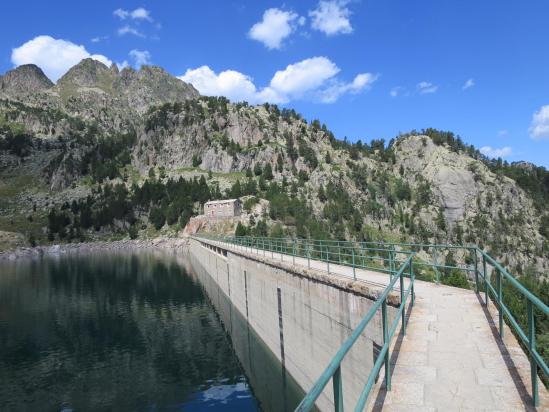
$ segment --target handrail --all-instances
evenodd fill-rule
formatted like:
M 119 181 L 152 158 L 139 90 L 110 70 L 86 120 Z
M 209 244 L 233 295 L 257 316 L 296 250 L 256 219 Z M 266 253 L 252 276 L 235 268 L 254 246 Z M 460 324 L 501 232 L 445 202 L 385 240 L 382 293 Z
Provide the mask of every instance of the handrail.
M 307 260 L 309 269 L 311 260 L 320 261 L 326 263 L 326 272 L 331 273 L 330 263 L 353 267 L 353 279 L 356 280 L 356 269 L 368 269 L 388 273 L 392 276 L 396 273 L 396 269 L 412 252 L 404 250 L 396 250 L 391 247 L 366 247 L 358 242 L 339 241 L 330 243 L 319 240 L 255 237 L 217 236 L 208 236 L 213 240 L 217 240 L 236 245 L 240 247 L 268 252 L 280 254 L 282 261 L 285 254 L 292 256 L 293 260 L 299 257 Z M 201 234 L 205 238 L 209 238 Z
M 335 263 L 366 269 L 381 271 L 387 273 L 394 273 L 398 263 L 402 263 L 405 259 L 399 259 L 398 255 L 409 254 L 414 249 L 431 248 L 434 263 L 423 262 L 419 259 L 414 262 L 415 267 L 430 267 L 435 271 L 436 283 L 440 283 L 440 270 L 457 270 L 465 272 L 474 272 L 471 266 L 455 266 L 443 264 L 437 261 L 438 250 L 442 249 L 451 250 L 463 250 L 470 253 L 476 250 L 476 246 L 465 246 L 446 244 L 405 243 L 383 242 L 374 242 L 306 239 L 300 238 L 253 237 L 247 236 L 225 236 L 225 240 L 236 244 L 249 246 L 251 241 L 256 249 L 261 241 L 267 243 L 271 246 L 267 250 L 271 251 L 273 246 L 275 252 L 285 252 L 290 254 L 289 245 L 293 242 L 299 245 L 305 245 L 310 249 L 311 257 L 324 262 Z M 353 260 L 352 252 L 356 250 L 364 252 L 376 252 L 377 256 L 367 256 L 371 261 L 372 265 L 349 264 Z M 385 258 L 379 255 L 385 253 L 390 253 L 392 250 L 392 254 Z M 344 250 L 348 249 L 348 253 L 335 252 L 335 250 Z M 337 259 L 329 258 L 337 253 Z M 365 260 L 365 256 L 354 256 Z M 411 248 L 411 251 L 403 248 Z M 341 259 L 346 258 L 347 262 Z
M 381 306 L 382 315 L 384 343 L 377 360 L 368 377 L 367 381 L 356 406 L 356 410 L 362 410 L 366 402 L 378 372 L 381 368 L 382 363 L 385 363 L 385 379 L 387 388 L 390 389 L 390 344 L 400 317 L 402 314 L 402 330 L 405 335 L 406 322 L 404 314 L 408 296 L 413 293 L 413 272 L 406 292 L 402 286 L 406 267 L 412 268 L 413 255 L 410 255 L 401 266 L 396 275 L 391 281 L 349 337 L 343 344 L 319 378 L 300 403 L 295 410 L 302 412 L 309 411 L 313 408 L 316 401 L 328 383 L 332 378 L 334 389 L 334 403 L 336 411 L 343 411 L 343 398 L 341 364 L 346 355 L 360 336 L 368 324 L 376 314 Z M 387 308 L 387 299 L 397 280 L 401 281 L 401 300 L 398 312 L 390 329 L 388 329 Z
M 440 270 L 459 270 L 474 274 L 475 291 L 480 294 L 481 286 L 484 286 L 484 302 L 487 307 L 491 295 L 498 309 L 500 337 L 504 335 L 504 322 L 506 321 L 523 344 L 529 355 L 531 368 L 532 396 L 534 406 L 539 406 L 539 395 L 537 375 L 539 370 L 549 378 L 549 368 L 537 350 L 535 329 L 536 321 L 536 310 L 549 316 L 549 307 L 527 289 L 500 264 L 485 251 L 476 246 L 464 246 L 447 244 L 404 243 L 382 242 L 368 242 L 258 237 L 215 236 L 213 239 L 245 247 L 279 254 L 284 260 L 284 254 L 292 256 L 295 264 L 295 257 L 307 258 L 309 268 L 310 261 L 315 260 L 327 263 L 326 269 L 330 274 L 330 263 L 348 266 L 353 268 L 353 277 L 356 281 L 356 269 L 369 269 L 387 273 L 391 276 L 390 285 L 394 285 L 397 278 L 403 276 L 414 277 L 413 267 L 424 266 L 434 268 L 437 284 L 440 280 Z M 526 332 L 521 326 L 504 302 L 503 293 L 503 283 L 504 279 L 527 300 L 527 312 L 528 326 Z M 461 250 L 470 255 L 473 260 L 463 266 L 438 264 L 439 251 L 444 250 Z M 412 261 L 413 249 L 432 249 L 433 262 Z M 495 286 L 491 284 L 488 266 L 497 274 Z M 398 264 L 401 268 L 397 271 Z
M 524 345 L 529 354 L 531 374 L 532 396 L 534 406 L 539 406 L 538 368 L 549 378 L 549 368 L 537 350 L 536 345 L 535 320 L 535 309 L 539 310 L 546 315 L 549 315 L 549 307 L 536 296 L 527 289 L 511 275 L 493 258 L 483 250 L 477 247 L 475 253 L 480 253 L 482 260 L 483 272 L 476 268 L 476 274 L 480 276 L 484 283 L 485 305 L 488 306 L 490 292 L 498 309 L 499 325 L 499 332 L 502 339 L 504 335 L 504 322 L 506 317 L 509 324 Z M 527 308 L 528 330 L 524 331 L 504 302 L 503 295 L 503 279 L 510 282 L 513 287 L 527 299 Z M 487 267 L 488 263 L 492 265 L 497 274 L 496 283 L 496 289 L 491 285 Z

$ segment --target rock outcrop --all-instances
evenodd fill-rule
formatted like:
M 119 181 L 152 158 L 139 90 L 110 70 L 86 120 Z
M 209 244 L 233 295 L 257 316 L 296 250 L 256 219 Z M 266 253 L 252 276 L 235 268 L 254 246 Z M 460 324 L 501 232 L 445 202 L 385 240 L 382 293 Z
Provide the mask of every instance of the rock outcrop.
M 29 64 L 25 65 L 22 65 L 8 72 L 2 76 L 0 76 L 0 95 L 4 94 L 11 97 L 23 97 L 33 93 L 37 93 L 51 88 L 54 84 L 50 81 L 39 67 L 33 64 Z

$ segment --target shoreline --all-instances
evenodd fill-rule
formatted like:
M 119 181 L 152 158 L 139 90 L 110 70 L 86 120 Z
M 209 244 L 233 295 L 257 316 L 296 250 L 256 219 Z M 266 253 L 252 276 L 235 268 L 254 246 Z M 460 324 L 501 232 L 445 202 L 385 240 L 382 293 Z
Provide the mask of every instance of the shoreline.
M 145 239 L 109 241 L 86 242 L 78 243 L 57 244 L 48 246 L 26 247 L 19 247 L 12 250 L 0 252 L 0 261 L 11 261 L 26 258 L 35 258 L 50 255 L 59 255 L 74 252 L 84 252 L 108 250 L 125 250 L 148 249 L 156 249 L 176 251 L 178 250 L 182 251 L 186 249 L 188 242 L 188 238 L 155 238 L 153 239 Z

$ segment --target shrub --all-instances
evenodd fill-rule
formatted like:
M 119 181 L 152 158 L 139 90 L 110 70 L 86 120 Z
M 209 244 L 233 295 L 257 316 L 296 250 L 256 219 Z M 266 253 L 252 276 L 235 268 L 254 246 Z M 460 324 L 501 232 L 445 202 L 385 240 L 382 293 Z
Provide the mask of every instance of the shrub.
M 201 165 L 202 161 L 201 157 L 197 155 L 193 155 L 192 160 L 192 166 L 195 167 L 199 167 Z

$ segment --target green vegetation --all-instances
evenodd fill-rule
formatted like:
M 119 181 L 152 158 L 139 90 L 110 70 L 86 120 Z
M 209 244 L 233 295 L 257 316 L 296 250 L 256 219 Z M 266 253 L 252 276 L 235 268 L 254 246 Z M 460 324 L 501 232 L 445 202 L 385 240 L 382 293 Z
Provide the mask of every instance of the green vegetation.
M 194 168 L 199 167 L 202 162 L 201 156 L 193 155 L 192 160 L 192 165 Z
M 130 133 L 117 134 L 110 136 L 99 136 L 92 150 L 87 155 L 81 167 L 82 174 L 86 174 L 88 165 L 91 167 L 91 175 L 96 182 L 102 182 L 106 179 L 113 179 L 116 177 L 121 177 L 120 172 L 122 168 L 130 163 L 130 156 L 131 150 L 136 141 L 135 131 Z
M 549 171 L 543 167 L 539 167 L 522 163 L 514 163 L 510 164 L 499 159 L 494 161 L 489 161 L 488 163 L 492 170 L 497 174 L 502 174 L 514 180 L 523 190 L 529 194 L 539 211 L 546 211 L 547 204 L 549 203 Z
M 0 113 L 0 151 L 6 151 L 19 157 L 24 157 L 29 155 L 33 145 L 33 140 L 31 135 L 27 133 L 22 125 L 17 123 L 6 121 L 5 116 Z
M 527 308 L 527 301 L 519 291 L 507 281 L 502 281 L 503 300 L 523 330 L 527 333 L 528 329 Z M 535 310 L 536 326 L 536 339 L 538 352 L 547 364 L 549 364 L 549 317 L 537 309 Z M 543 302 L 549 303 L 549 280 L 540 280 L 529 271 L 525 275 L 521 276 L 517 279 L 522 285 L 535 295 Z M 549 384 L 546 380 L 545 384 Z
M 93 229 L 97 231 L 107 227 L 114 233 L 128 232 L 130 237 L 136 236 L 137 226 L 144 216 L 148 216 L 149 220 L 156 230 L 160 230 L 166 223 L 171 226 L 177 224 L 184 226 L 190 217 L 197 214 L 202 204 L 213 196 L 204 178 L 189 180 L 182 179 L 174 180 L 170 179 L 162 183 L 153 176 L 144 182 L 142 186 L 132 185 L 129 190 L 124 183 L 99 185 L 93 195 L 85 199 L 62 205 L 51 209 L 48 216 L 48 236 L 51 241 L 57 239 L 69 241 L 76 239 L 82 241 L 86 239 L 86 231 Z

